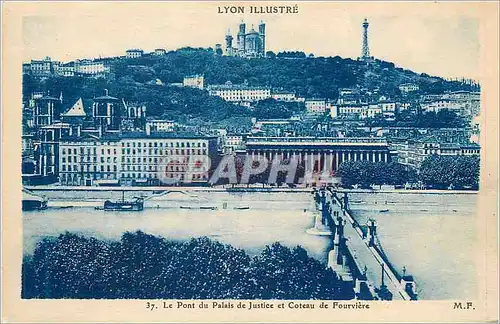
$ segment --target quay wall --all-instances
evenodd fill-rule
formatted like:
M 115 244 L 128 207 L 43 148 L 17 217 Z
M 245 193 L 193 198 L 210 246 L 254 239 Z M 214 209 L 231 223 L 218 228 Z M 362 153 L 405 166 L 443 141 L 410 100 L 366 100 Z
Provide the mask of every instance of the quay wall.
M 121 199 L 123 194 L 124 199 L 130 199 L 134 197 L 142 197 L 146 198 L 174 192 L 209 193 L 211 192 L 216 193 L 281 193 L 310 193 L 313 188 L 300 187 L 296 188 L 276 187 L 260 187 L 262 186 L 247 187 L 239 186 L 234 188 L 229 186 L 205 187 L 133 187 L 129 186 L 111 187 L 66 186 L 25 186 L 24 188 L 36 195 L 40 195 L 46 198 L 50 201 L 94 201 L 110 199 Z M 432 190 L 363 190 L 344 190 L 350 193 L 386 193 L 409 194 L 464 194 L 469 195 L 478 193 L 473 191 L 454 191 L 448 190 L 444 191 Z M 339 193 L 344 192 L 339 190 Z

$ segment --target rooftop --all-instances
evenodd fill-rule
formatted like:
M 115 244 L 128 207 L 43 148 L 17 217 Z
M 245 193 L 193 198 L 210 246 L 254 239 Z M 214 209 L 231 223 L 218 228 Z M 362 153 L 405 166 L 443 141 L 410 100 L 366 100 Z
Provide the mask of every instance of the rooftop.
M 233 85 L 235 84 L 224 84 L 222 85 L 210 85 L 208 86 L 208 90 L 221 90 L 225 89 L 230 90 L 267 90 L 271 91 L 269 87 L 257 86 L 252 86 L 239 84 Z

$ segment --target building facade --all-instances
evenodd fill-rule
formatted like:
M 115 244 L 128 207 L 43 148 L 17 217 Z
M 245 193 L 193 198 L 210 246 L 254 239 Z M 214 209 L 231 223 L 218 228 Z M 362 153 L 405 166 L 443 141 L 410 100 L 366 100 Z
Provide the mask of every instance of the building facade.
M 108 73 L 110 72 L 110 68 L 103 61 L 95 60 L 89 60 L 85 59 L 83 60 L 76 60 L 74 64 L 75 74 L 83 76 L 89 76 L 96 77 L 100 76 L 104 77 Z
M 126 58 L 138 58 L 143 56 L 144 52 L 142 49 L 129 49 L 127 50 L 126 51 Z
M 30 67 L 29 72 L 30 70 L 31 75 L 35 76 L 36 77 L 47 77 L 53 74 L 53 62 L 52 62 L 50 57 L 46 57 L 45 59 L 41 60 L 31 60 Z
M 210 95 L 214 96 L 218 96 L 225 100 L 230 102 L 237 103 L 246 101 L 251 102 L 268 99 L 271 98 L 271 89 L 267 87 L 262 87 L 243 85 L 234 85 L 230 83 L 227 83 L 223 85 L 209 85 L 207 88 Z
M 471 117 L 478 116 L 480 112 L 480 92 L 459 91 L 454 92 L 450 92 L 438 95 L 425 95 L 421 97 L 420 109 L 425 112 L 427 111 L 438 112 L 445 109 L 450 110 L 463 117 Z
M 409 83 L 404 83 L 406 84 L 402 84 L 398 87 L 400 91 L 404 94 L 411 92 L 417 91 L 419 90 L 419 86 L 417 84 Z
M 89 135 L 80 137 L 71 137 L 61 140 L 59 147 L 59 163 L 60 167 L 59 176 L 59 180 L 62 185 L 69 185 L 86 186 L 102 184 L 118 184 L 121 176 L 121 159 L 122 157 L 120 144 L 118 136 L 106 136 L 101 138 Z
M 54 74 L 58 76 L 69 77 L 71 77 L 75 75 L 75 66 L 74 62 L 68 62 L 70 63 L 60 64 L 54 65 Z
M 312 113 L 325 113 L 327 109 L 326 104 L 326 99 L 318 99 L 312 98 L 310 99 L 306 99 L 304 103 L 306 108 L 307 112 Z
M 93 136 L 69 137 L 62 140 L 59 147 L 60 181 L 62 185 L 82 185 L 86 186 L 101 185 L 130 185 L 134 186 L 149 185 L 165 185 L 192 182 L 203 183 L 209 180 L 209 172 L 201 167 L 200 156 L 207 157 L 214 160 L 217 153 L 217 137 L 191 136 L 179 137 L 165 133 L 153 133 L 135 132 L 137 133 L 109 134 L 99 137 Z
M 185 76 L 183 80 L 183 85 L 184 87 L 188 87 L 197 88 L 203 90 L 204 88 L 204 76 L 202 75 L 192 75 L 190 76 Z
M 420 168 L 421 163 L 429 156 L 433 155 L 450 156 L 455 156 L 466 155 L 464 156 L 480 155 L 480 146 L 475 143 L 470 143 L 446 142 L 440 141 L 436 136 L 430 136 L 416 140 L 410 140 L 392 143 L 391 144 L 391 149 L 397 152 L 397 162 L 417 169 Z
M 296 97 L 295 93 L 290 92 L 286 91 L 285 91 L 276 90 L 272 91 L 272 98 L 278 101 L 292 102 L 296 101 Z
M 174 121 L 170 120 L 152 119 L 148 119 L 146 122 L 146 133 L 157 132 L 170 132 L 174 131 L 176 125 Z
M 153 55 L 158 56 L 164 56 L 166 54 L 166 50 L 161 48 L 157 48 L 159 49 L 155 49 L 153 53 Z

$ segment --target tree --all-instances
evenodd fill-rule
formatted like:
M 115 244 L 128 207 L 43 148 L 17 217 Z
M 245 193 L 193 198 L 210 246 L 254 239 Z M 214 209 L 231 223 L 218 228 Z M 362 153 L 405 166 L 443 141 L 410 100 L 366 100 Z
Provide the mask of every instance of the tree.
M 274 59 L 276 58 L 276 54 L 272 51 L 267 51 L 266 53 L 266 57 L 270 59 Z
M 252 263 L 252 272 L 258 288 L 253 297 L 259 299 L 353 299 L 352 289 L 348 289 L 338 278 L 335 273 L 325 267 L 318 261 L 309 257 L 306 251 L 301 247 L 295 247 L 293 251 L 277 242 L 266 247 L 259 256 L 254 259 Z
M 425 160 L 421 163 L 419 177 L 422 182 L 426 185 L 440 189 L 448 188 L 451 184 L 455 188 L 462 188 L 467 187 L 477 189 L 479 184 L 479 156 L 444 156 L 432 155 L 425 158 Z
M 68 233 L 55 238 L 46 238 L 39 242 L 32 258 L 28 257 L 23 259 L 22 298 L 70 298 L 87 299 L 91 298 L 126 299 L 351 299 L 355 296 L 352 287 L 343 283 L 332 270 L 326 268 L 324 264 L 310 257 L 304 249 L 298 246 L 291 250 L 277 242 L 267 247 L 256 258 L 251 258 L 243 250 L 202 237 L 183 242 L 171 241 L 138 231 L 134 233 L 128 232 L 123 234 L 121 240 L 110 242 Z

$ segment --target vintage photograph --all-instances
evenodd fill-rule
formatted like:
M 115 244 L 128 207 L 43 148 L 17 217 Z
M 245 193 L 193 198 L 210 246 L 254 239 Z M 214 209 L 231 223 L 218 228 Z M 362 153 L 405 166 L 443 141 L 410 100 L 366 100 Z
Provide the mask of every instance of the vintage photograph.
M 210 308 L 234 308 L 241 299 L 252 309 L 277 307 L 265 301 L 282 301 L 285 309 L 317 308 L 316 300 L 328 301 L 334 308 L 366 308 L 368 301 L 417 301 L 458 300 L 454 308 L 467 310 L 483 293 L 480 284 L 481 234 L 477 224 L 486 144 L 482 135 L 485 115 L 479 16 L 457 10 L 447 15 L 384 14 L 382 10 L 350 11 L 348 6 L 337 3 L 250 3 L 210 2 L 205 4 L 169 2 L 141 12 L 142 4 L 129 2 L 123 6 L 82 5 L 83 11 L 55 11 L 52 15 L 32 13 L 21 18 L 22 54 L 16 67 L 21 78 L 21 105 L 8 107 L 20 116 L 19 182 L 22 193 L 10 204 L 18 206 L 22 225 L 22 259 L 19 294 L 22 300 L 172 300 L 172 308 L 198 308 L 197 300 L 210 300 Z M 141 302 L 141 308 L 155 310 L 156 304 Z

